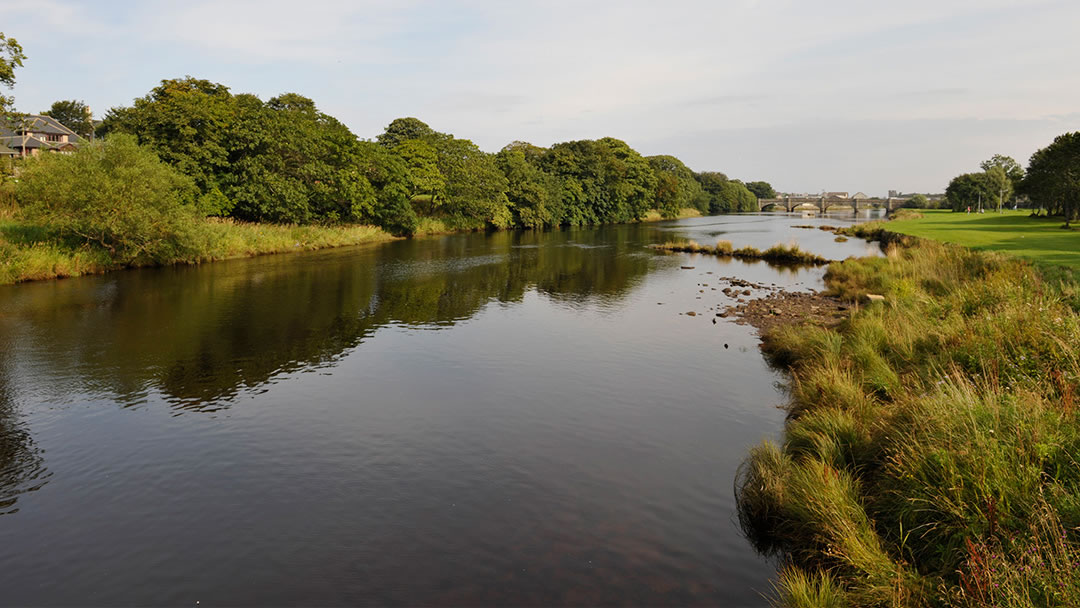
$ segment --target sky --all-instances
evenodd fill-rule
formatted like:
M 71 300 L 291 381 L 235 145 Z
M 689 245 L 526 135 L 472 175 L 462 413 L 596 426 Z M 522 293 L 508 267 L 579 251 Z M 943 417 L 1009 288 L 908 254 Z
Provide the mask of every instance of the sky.
M 38 113 L 60 99 L 83 100 L 99 118 L 111 107 L 129 105 L 164 79 L 191 76 L 222 83 L 235 93 L 254 93 L 265 100 L 286 91 L 304 94 L 363 138 L 375 138 L 394 117 L 416 116 L 437 130 L 472 140 L 491 153 L 516 140 L 546 146 L 562 141 L 610 136 L 622 139 L 644 155 L 672 154 L 696 171 L 717 170 L 744 181 L 765 180 L 785 192 L 857 191 L 884 196 L 889 189 L 940 193 L 953 175 L 974 170 L 995 152 L 1012 156 L 1025 166 L 1030 155 L 1062 133 L 1080 130 L 1080 80 L 1073 71 L 1080 62 L 1080 1 L 953 0 L 878 2 L 859 0 L 476 1 L 212 0 L 165 1 L 0 0 L 0 32 L 17 39 L 28 56 L 12 90 L 19 110 Z

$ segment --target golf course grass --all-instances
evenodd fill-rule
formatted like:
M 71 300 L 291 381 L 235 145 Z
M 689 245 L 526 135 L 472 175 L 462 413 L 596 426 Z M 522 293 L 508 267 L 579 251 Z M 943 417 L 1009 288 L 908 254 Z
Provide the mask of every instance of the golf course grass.
M 1080 269 L 1080 231 L 1062 228 L 1063 222 L 1061 218 L 1031 218 L 1029 210 L 977 213 L 959 213 L 948 210 L 925 210 L 923 218 L 888 221 L 888 231 L 962 245 L 974 249 L 999 251 L 1029 259 L 1038 263 Z

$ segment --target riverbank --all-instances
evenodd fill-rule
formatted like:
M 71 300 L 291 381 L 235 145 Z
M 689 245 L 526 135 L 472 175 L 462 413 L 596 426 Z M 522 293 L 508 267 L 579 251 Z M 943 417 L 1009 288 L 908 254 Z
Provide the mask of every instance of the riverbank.
M 838 304 L 813 323 L 785 315 L 776 304 L 760 300 L 758 319 L 743 317 L 762 328 L 763 349 L 771 363 L 790 372 L 788 421 L 782 443 L 766 442 L 753 450 L 741 470 L 737 487 L 741 524 L 758 549 L 786 557 L 778 586 L 778 603 L 786 606 L 1079 605 L 1080 521 L 1080 428 L 1076 400 L 1080 385 L 1080 289 L 1072 273 L 1047 272 L 1021 259 L 924 240 L 890 244 L 886 257 L 851 259 L 829 266 L 824 297 Z M 790 299 L 793 310 L 813 311 L 811 303 L 775 293 L 771 298 Z
M 386 241 L 397 238 L 377 227 L 360 225 L 326 226 L 306 226 L 245 223 L 221 219 L 206 219 L 198 224 L 199 249 L 165 260 L 119 260 L 103 248 L 60 238 L 47 229 L 17 221 L 12 211 L 0 216 L 0 285 L 101 273 L 135 267 L 192 264 L 278 253 L 320 249 Z
M 208 218 L 198 226 L 202 234 L 200 250 L 163 261 L 117 260 L 103 248 L 63 240 L 46 229 L 19 221 L 14 206 L 9 204 L 0 209 L 0 285 L 40 280 L 73 277 L 138 267 L 201 263 L 262 255 L 322 249 L 387 241 L 398 238 L 377 227 L 362 225 L 305 226 L 239 222 L 227 219 Z M 455 228 L 436 218 L 422 218 L 414 236 L 435 236 L 482 230 L 483 226 L 463 229 Z M 683 209 L 677 219 L 702 216 L 696 209 Z M 641 222 L 651 222 L 663 219 L 658 212 L 650 212 Z

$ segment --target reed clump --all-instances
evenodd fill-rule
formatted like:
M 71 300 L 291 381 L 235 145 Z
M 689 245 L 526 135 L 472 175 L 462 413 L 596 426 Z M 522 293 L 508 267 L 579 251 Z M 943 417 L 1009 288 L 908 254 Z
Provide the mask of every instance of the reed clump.
M 825 280 L 833 295 L 853 302 L 870 292 L 886 298 L 861 308 L 835 330 L 814 326 L 777 328 L 765 336 L 763 347 L 771 363 L 790 371 L 788 421 L 781 444 L 767 442 L 752 450 L 740 472 L 738 488 L 740 519 L 750 539 L 763 551 L 786 555 L 791 564 L 781 572 L 775 601 L 782 606 L 1080 606 L 1080 419 L 1076 401 L 1080 383 L 1080 308 L 1075 277 L 1065 272 L 1048 273 L 1021 260 L 922 240 L 912 245 L 891 245 L 883 258 L 852 259 L 830 265 Z
M 779 243 L 763 251 L 751 246 L 747 246 L 735 249 L 730 241 L 720 240 L 714 246 L 702 245 L 692 240 L 683 242 L 669 242 L 652 246 L 656 249 L 664 251 L 695 253 L 742 259 L 757 259 L 779 264 L 802 265 L 825 265 L 831 261 L 813 253 L 801 250 L 797 244 L 784 245 Z

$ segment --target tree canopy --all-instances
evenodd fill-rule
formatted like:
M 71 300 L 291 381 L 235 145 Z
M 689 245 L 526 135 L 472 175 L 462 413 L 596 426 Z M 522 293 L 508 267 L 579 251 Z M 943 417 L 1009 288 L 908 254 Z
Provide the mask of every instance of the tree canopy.
M 777 193 L 769 183 L 764 181 L 752 181 L 745 184 L 746 188 L 754 194 L 758 199 L 770 199 L 777 198 Z
M 1063 216 L 1067 224 L 1080 216 L 1080 132 L 1072 132 L 1057 136 L 1050 145 L 1035 152 L 1030 160 L 1026 176 L 1022 183 L 1022 191 L 1036 204 L 1047 210 L 1050 214 Z
M 82 100 L 61 100 L 53 103 L 49 110 L 42 112 L 42 114 L 53 118 L 83 138 L 89 139 L 95 131 L 89 107 Z
M 545 148 L 522 142 L 513 142 L 495 154 L 486 153 L 470 140 L 439 132 L 416 117 L 395 118 L 374 141 L 361 141 L 341 122 L 319 110 L 313 100 L 292 92 L 264 101 L 251 94 L 233 94 L 225 85 L 190 77 L 166 80 L 129 106 L 109 109 L 98 134 L 129 133 L 195 184 L 199 211 L 250 221 L 295 222 L 372 222 L 403 235 L 413 232 L 426 217 L 457 229 L 566 226 L 638 221 L 653 209 L 670 218 L 689 206 L 706 213 L 756 210 L 756 197 L 741 182 L 729 180 L 721 173 L 695 173 L 677 158 L 666 154 L 645 158 L 624 141 L 614 138 L 561 142 Z M 55 110 L 78 112 L 77 101 Z
M 4 33 L 0 32 L 0 84 L 11 89 L 15 83 L 15 69 L 23 66 L 23 62 L 26 58 L 23 49 L 16 39 L 5 36 Z M 0 113 L 5 113 L 12 110 L 13 98 L 9 96 L 0 95 Z

